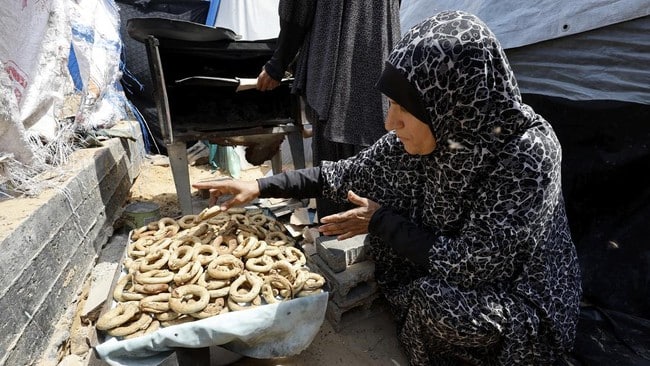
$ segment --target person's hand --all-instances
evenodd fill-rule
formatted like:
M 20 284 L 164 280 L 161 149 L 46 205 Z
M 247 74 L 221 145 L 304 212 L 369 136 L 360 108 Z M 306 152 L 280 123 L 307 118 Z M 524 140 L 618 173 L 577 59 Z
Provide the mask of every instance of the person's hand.
M 272 90 L 277 87 L 280 83 L 280 81 L 274 79 L 266 72 L 264 68 L 262 68 L 262 70 L 258 76 L 257 81 L 257 89 L 261 91 L 268 91 Z
M 209 206 L 213 206 L 217 202 L 218 198 L 224 195 L 233 195 L 232 198 L 222 203 L 220 206 L 223 211 L 234 206 L 245 204 L 259 197 L 259 187 L 257 181 L 248 181 L 222 180 L 224 181 L 204 182 L 196 183 L 191 186 L 197 189 L 209 189 L 210 195 Z
M 317 229 L 322 235 L 332 236 L 336 235 L 338 240 L 342 240 L 350 238 L 354 236 L 367 233 L 370 219 L 376 211 L 380 208 L 379 204 L 369 199 L 361 197 L 351 191 L 348 191 L 348 200 L 359 207 L 354 208 L 347 211 L 327 216 L 320 219 L 320 223 L 325 223 Z

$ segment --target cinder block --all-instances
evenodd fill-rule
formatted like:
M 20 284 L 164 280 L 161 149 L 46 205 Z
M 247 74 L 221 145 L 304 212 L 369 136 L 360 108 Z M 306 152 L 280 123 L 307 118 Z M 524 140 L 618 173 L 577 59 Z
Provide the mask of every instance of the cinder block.
M 352 324 L 375 315 L 384 310 L 383 303 L 380 299 L 382 299 L 379 293 L 375 293 L 363 302 L 351 307 L 340 307 L 334 301 L 329 301 L 326 311 L 326 318 L 331 324 L 333 329 L 337 332 Z
M 317 252 L 320 256 L 334 272 L 339 272 L 343 271 L 350 265 L 360 262 L 365 261 L 367 257 L 365 246 L 365 242 L 367 239 L 367 234 L 365 235 L 360 235 L 344 240 L 338 240 L 333 236 L 320 236 L 315 239 Z
M 326 263 L 322 260 L 318 254 L 307 257 L 310 269 L 314 270 L 322 274 L 326 279 L 331 292 L 337 294 L 342 298 L 347 296 L 351 289 L 362 283 L 370 282 L 374 282 L 374 262 L 370 261 L 365 261 L 348 266 L 345 271 L 337 273 L 333 272 Z
M 366 301 L 366 299 L 374 295 L 378 292 L 378 287 L 376 281 L 367 281 L 358 284 L 354 287 L 350 289 L 346 295 L 341 295 L 339 291 L 332 291 L 330 299 L 334 302 L 339 306 L 344 308 L 353 307 Z

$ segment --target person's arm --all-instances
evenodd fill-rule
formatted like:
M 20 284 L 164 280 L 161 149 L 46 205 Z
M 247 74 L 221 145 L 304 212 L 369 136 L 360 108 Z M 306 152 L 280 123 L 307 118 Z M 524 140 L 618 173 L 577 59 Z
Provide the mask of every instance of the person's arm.
M 315 0 L 307 0 L 293 1 L 281 0 L 279 6 L 280 30 L 275 51 L 270 60 L 265 64 L 264 69 L 269 76 L 278 82 L 282 80 L 284 74 L 288 67 L 295 57 L 304 42 L 305 38 L 311 27 L 315 10 Z
M 370 221 L 369 226 L 369 233 L 378 236 L 392 247 L 395 252 L 405 257 L 415 264 L 421 266 L 428 266 L 429 252 L 436 238 L 432 233 L 421 229 L 407 219 L 391 210 L 390 208 L 382 207 L 375 212 Z
M 312 167 L 298 170 L 289 171 L 258 179 L 260 197 L 267 198 L 294 198 L 298 199 L 309 198 L 316 198 L 321 197 L 322 185 L 321 171 L 320 167 Z

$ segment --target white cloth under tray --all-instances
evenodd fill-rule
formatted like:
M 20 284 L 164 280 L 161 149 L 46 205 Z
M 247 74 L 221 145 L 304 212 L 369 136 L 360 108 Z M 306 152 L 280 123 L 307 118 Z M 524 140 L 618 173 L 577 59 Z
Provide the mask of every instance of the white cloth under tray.
M 200 320 L 159 329 L 154 333 L 127 340 L 120 340 L 111 337 L 104 342 L 94 347 L 99 357 L 110 365 L 155 366 L 171 355 L 175 348 L 201 348 L 213 346 L 220 346 L 228 350 L 248 357 L 264 359 L 297 355 L 307 348 L 318 333 L 324 320 L 328 299 L 328 292 L 257 307 L 246 310 L 236 311 Z

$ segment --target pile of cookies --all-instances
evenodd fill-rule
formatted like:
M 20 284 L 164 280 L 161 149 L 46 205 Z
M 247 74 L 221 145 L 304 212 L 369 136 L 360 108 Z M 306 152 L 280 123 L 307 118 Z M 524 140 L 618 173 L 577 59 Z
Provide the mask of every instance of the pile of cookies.
M 96 328 L 114 337 L 130 338 L 153 332 L 159 328 L 225 313 L 310 295 L 322 292 L 325 281 L 321 275 L 308 269 L 304 253 L 296 247 L 293 239 L 287 236 L 284 225 L 260 211 L 237 208 L 221 211 L 217 206 L 203 210 L 199 215 L 186 215 L 176 220 L 166 217 L 132 231 L 124 262 L 125 273 L 118 281 L 112 294 L 117 306 L 101 315 L 96 324 Z

